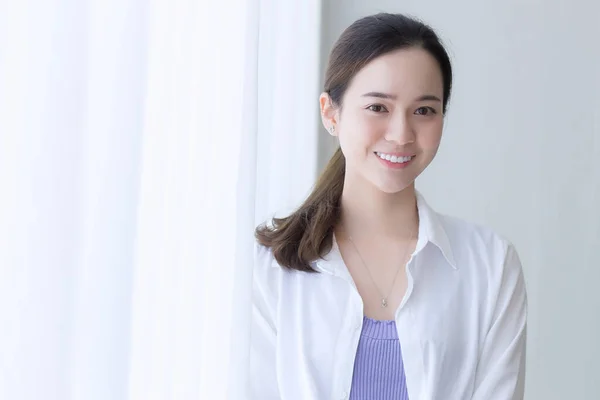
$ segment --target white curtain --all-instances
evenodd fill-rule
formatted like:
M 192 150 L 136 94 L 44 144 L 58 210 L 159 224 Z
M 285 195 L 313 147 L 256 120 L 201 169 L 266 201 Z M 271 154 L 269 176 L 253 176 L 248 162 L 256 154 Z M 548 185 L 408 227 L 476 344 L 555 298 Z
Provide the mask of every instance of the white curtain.
M 107 399 L 245 399 L 253 227 L 276 211 L 287 212 L 305 196 L 316 176 L 317 157 L 320 1 L 288 2 L 257 0 L 218 2 L 191 0 L 57 0 L 42 2 L 0 1 L 0 398 L 24 400 Z

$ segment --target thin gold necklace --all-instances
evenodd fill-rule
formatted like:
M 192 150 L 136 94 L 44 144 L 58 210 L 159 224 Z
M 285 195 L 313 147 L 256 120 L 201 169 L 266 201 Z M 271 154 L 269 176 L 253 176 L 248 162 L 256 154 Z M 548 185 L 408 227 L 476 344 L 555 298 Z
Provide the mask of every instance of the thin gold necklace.
M 381 307 L 385 309 L 388 305 L 388 299 L 392 292 L 400 269 L 403 264 L 401 263 L 398 267 L 394 276 L 392 284 L 387 296 L 385 296 L 376 283 L 373 277 L 369 268 L 363 258 L 355 243 L 350 234 L 347 235 L 361 261 L 363 265 L 367 271 L 374 286 L 380 294 L 381 298 Z M 410 243 L 412 239 L 413 232 L 411 231 L 404 255 L 402 260 L 405 260 L 408 253 L 408 249 L 410 248 Z

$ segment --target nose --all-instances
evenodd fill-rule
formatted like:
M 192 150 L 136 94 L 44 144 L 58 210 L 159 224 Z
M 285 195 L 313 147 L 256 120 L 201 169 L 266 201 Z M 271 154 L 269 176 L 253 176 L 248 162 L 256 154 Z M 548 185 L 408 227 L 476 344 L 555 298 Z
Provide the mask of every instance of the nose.
M 404 145 L 412 143 L 415 141 L 415 134 L 414 129 L 411 123 L 409 118 L 403 113 L 398 113 L 390 119 L 385 136 L 386 141 L 394 142 L 399 145 Z

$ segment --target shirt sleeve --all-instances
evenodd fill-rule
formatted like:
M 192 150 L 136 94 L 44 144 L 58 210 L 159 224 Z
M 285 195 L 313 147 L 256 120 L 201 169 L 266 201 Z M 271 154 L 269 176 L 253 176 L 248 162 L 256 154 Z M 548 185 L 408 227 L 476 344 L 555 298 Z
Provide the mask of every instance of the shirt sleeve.
M 522 400 L 524 396 L 526 357 L 527 300 L 525 284 L 520 259 L 514 247 L 508 243 L 505 256 L 500 283 L 500 287 L 497 294 L 490 328 L 486 335 L 480 356 L 476 375 L 474 391 L 472 400 Z
M 277 306 L 277 278 L 279 270 L 271 266 L 273 260 L 270 250 L 256 244 L 255 249 L 253 280 L 251 336 L 250 341 L 250 400 L 279 400 L 280 396 L 278 387 L 276 354 L 277 332 L 276 314 Z

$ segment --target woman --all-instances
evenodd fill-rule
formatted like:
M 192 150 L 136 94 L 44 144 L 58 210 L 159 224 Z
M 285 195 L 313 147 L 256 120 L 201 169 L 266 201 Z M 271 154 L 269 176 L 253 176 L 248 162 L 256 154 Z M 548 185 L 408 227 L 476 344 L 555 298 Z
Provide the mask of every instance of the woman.
M 379 14 L 360 19 L 344 31 L 331 52 L 320 102 L 323 124 L 341 143 L 307 200 L 292 215 L 258 227 L 254 280 L 251 383 L 253 399 L 325 399 L 498 400 L 523 399 L 526 335 L 526 293 L 520 261 L 512 244 L 488 229 L 435 212 L 415 189 L 415 181 L 437 154 L 452 84 L 451 60 L 431 27 L 399 14 Z

